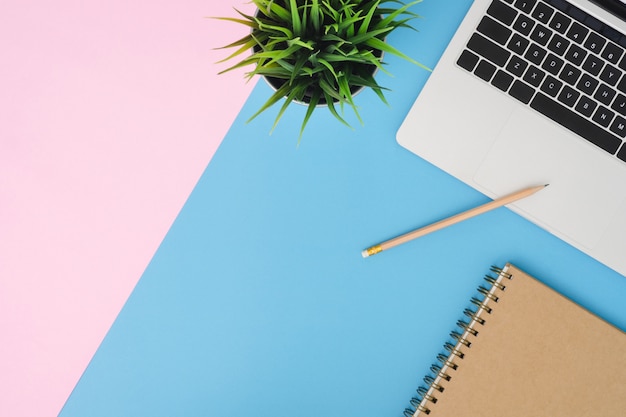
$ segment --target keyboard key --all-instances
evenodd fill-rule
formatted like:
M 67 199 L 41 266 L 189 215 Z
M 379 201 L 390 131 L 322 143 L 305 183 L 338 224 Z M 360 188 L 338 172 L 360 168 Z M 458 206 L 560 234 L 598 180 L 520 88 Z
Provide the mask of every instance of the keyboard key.
M 615 90 L 604 84 L 601 83 L 593 97 L 598 101 L 606 105 L 609 105 L 615 96 L 616 94 Z
M 609 42 L 601 54 L 602 57 L 608 61 L 613 64 L 617 64 L 621 57 L 624 52 L 624 49 L 617 45 L 611 42 Z
M 523 78 L 523 80 L 532 85 L 538 87 L 544 78 L 546 73 L 540 69 L 536 67 L 531 65 L 526 72 Z
M 539 21 L 545 24 L 549 24 L 548 23 L 554 12 L 555 11 L 551 7 L 544 3 L 539 3 L 536 7 L 532 13 L 532 16 Z
M 625 94 L 626 94 L 626 77 L 623 77 L 621 81 L 617 84 L 617 89 Z
M 560 104 L 539 91 L 530 104 L 532 108 L 538 111 L 546 116 L 608 152 L 614 155 L 622 141 L 618 138 L 610 133 Z
M 600 105 L 592 118 L 592 120 L 604 127 L 608 127 L 612 120 L 615 115 L 615 113 L 608 109 Z
M 507 26 L 510 26 L 513 22 L 518 12 L 511 7 L 497 0 L 493 1 L 486 13 L 503 23 Z
M 587 74 L 583 74 L 578 83 L 577 88 L 581 91 L 590 96 L 592 96 L 596 88 L 599 83 L 598 81 Z
M 460 56 L 457 61 L 457 65 L 471 72 L 479 61 L 479 57 L 473 53 L 465 49 Z
M 565 58 L 572 63 L 578 66 L 582 64 L 587 54 L 587 52 L 576 44 L 572 44 L 566 53 Z
M 611 125 L 610 130 L 617 135 L 622 138 L 626 137 L 626 119 L 622 118 L 621 116 L 617 116 Z
M 516 80 L 511 87 L 509 91 L 510 95 L 525 104 L 528 104 L 533 96 L 534 92 L 535 92 L 534 88 L 530 86 L 519 80 Z
M 513 55 L 510 60 L 506 67 L 507 71 L 518 77 L 522 76 L 528 65 L 526 61 L 519 57 Z
M 534 43 L 530 45 L 524 57 L 536 65 L 540 65 L 547 52 L 543 49 Z
M 548 76 L 543 83 L 541 87 L 541 91 L 553 97 L 556 97 L 560 90 L 563 85 L 563 83 L 552 76 Z
M 553 29 L 559 33 L 564 34 L 569 26 L 571 22 L 571 18 L 568 17 L 560 12 L 556 12 L 549 24 L 549 27 Z
M 552 31 L 542 25 L 537 24 L 532 32 L 530 36 L 531 39 L 541 45 L 544 46 L 547 44 L 552 34 Z
M 581 44 L 589 32 L 589 29 L 588 29 L 577 22 L 573 22 L 570 28 L 567 33 L 567 37 L 577 43 Z
M 622 115 L 626 115 L 626 97 L 622 94 L 617 94 L 617 96 L 611 106 L 612 109 L 616 111 L 620 114 Z
M 558 100 L 569 107 L 573 107 L 580 96 L 579 92 L 566 85 L 558 96 Z
M 589 54 L 586 59 L 582 67 L 586 71 L 593 75 L 598 75 L 600 72 L 605 62 L 593 54 Z
M 624 55 L 622 59 L 619 61 L 618 66 L 621 69 L 626 71 L 626 55 Z M 626 36 L 622 38 L 626 41 Z
M 557 75 L 560 71 L 564 64 L 564 62 L 562 59 L 551 53 L 549 53 L 542 66 L 542 68 L 553 75 Z
M 570 41 L 557 34 L 555 34 L 548 44 L 548 49 L 553 52 L 562 57 L 570 45 Z
M 577 68 L 568 63 L 565 66 L 561 72 L 559 78 L 564 81 L 571 85 L 575 85 L 582 72 Z
M 525 13 L 530 13 L 535 5 L 537 0 L 516 0 L 514 6 Z
M 620 159 L 624 161 L 626 161 L 626 146 L 622 146 L 622 147 L 616 156 Z
M 493 19 L 488 16 L 484 16 L 478 26 L 476 30 L 491 39 L 502 45 L 506 44 L 512 32 L 509 28 L 505 26 Z
M 598 105 L 595 101 L 585 96 L 581 96 L 580 100 L 576 106 L 576 111 L 587 117 L 591 117 L 591 116 Z
M 493 85 L 501 90 L 506 92 L 512 83 L 513 83 L 514 77 L 507 73 L 499 69 L 491 82 Z
M 610 85 L 614 87 L 622 76 L 622 72 L 616 68 L 611 65 L 607 64 L 602 71 L 600 75 L 600 79 Z
M 474 52 L 501 67 L 507 62 L 511 54 L 510 52 L 488 39 L 479 34 L 473 34 L 468 43 L 467 47 Z
M 529 17 L 520 13 L 513 26 L 513 29 L 523 35 L 528 35 L 531 31 L 534 25 L 534 21 Z
M 519 55 L 523 55 L 530 42 L 529 40 L 516 33 L 515 33 L 509 42 L 507 48 L 512 51 Z
M 474 72 L 478 77 L 488 82 L 496 71 L 496 66 L 485 60 L 481 60 L 476 68 Z
M 606 42 L 606 39 L 594 32 L 591 32 L 588 37 L 586 41 L 584 42 L 584 46 L 589 50 L 599 55 Z

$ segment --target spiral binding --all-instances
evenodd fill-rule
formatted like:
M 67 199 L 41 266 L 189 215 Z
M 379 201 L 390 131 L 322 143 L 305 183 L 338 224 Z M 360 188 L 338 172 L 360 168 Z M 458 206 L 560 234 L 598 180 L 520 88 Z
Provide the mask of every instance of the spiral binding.
M 472 304 L 477 308 L 464 310 L 464 315 L 470 319 L 457 321 L 458 330 L 450 333 L 452 340 L 444 344 L 445 353 L 437 354 L 437 362 L 430 367 L 431 374 L 424 378 L 425 385 L 417 388 L 417 395 L 410 400 L 411 408 L 405 408 L 404 417 L 416 417 L 422 413 L 429 415 L 433 406 L 437 403 L 439 394 L 444 392 L 446 384 L 454 378 L 454 373 L 462 363 L 467 349 L 471 349 L 473 339 L 479 336 L 480 329 L 487 321 L 483 316 L 492 312 L 491 304 L 499 301 L 501 293 L 506 290 L 506 283 L 501 282 L 505 279 L 512 279 L 511 275 L 500 268 L 492 266 L 490 270 L 496 277 L 488 275 L 484 278 L 490 287 L 479 286 L 478 290 L 479 296 L 471 299 Z

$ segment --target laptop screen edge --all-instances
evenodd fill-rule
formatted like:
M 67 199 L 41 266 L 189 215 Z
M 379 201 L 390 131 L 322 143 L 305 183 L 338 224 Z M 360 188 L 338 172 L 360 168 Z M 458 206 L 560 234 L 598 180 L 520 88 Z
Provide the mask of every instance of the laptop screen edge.
M 617 16 L 626 21 L 626 0 L 591 0 L 591 2 L 596 4 Z

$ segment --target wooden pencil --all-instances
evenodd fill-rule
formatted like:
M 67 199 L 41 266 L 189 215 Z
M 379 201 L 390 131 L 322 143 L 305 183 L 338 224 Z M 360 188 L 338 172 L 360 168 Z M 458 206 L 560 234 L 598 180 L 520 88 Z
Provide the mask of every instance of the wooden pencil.
M 362 251 L 362 256 L 365 258 L 420 237 L 471 218 L 516 201 L 529 196 L 545 188 L 548 184 L 530 187 L 502 197 L 480 206 L 471 209 L 429 225 L 407 233 L 370 247 Z

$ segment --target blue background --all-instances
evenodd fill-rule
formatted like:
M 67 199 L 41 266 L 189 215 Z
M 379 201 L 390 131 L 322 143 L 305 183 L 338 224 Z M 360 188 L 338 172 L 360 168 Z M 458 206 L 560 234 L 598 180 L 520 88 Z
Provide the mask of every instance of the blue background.
M 430 73 L 394 57 L 386 56 L 393 78 L 379 72 L 378 82 L 390 88 L 387 107 L 369 90 L 356 96 L 365 126 L 349 115 L 353 130 L 340 125 L 324 108 L 316 111 L 298 146 L 298 131 L 306 108 L 292 105 L 272 135 L 268 135 L 278 108 L 272 109 L 249 124 L 244 123 L 272 93 L 264 82 L 259 82 L 62 411 L 61 416 L 258 416 L 341 417 L 400 416 L 468 303 L 489 267 L 510 261 L 622 329 L 626 329 L 626 279 L 503 207 L 494 211 L 364 260 L 359 252 L 370 245 L 485 202 L 488 198 L 398 146 L 394 135 Z M 393 33 L 388 42 L 432 68 L 470 5 L 470 0 L 426 1 L 413 9 L 425 17 L 417 22 L 418 32 L 404 30 Z

